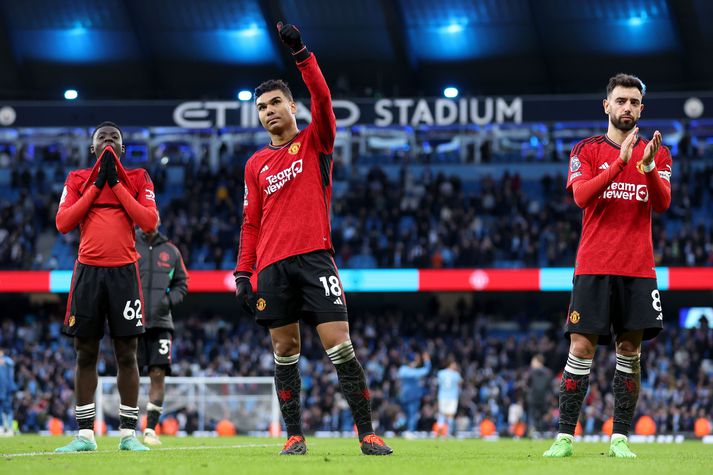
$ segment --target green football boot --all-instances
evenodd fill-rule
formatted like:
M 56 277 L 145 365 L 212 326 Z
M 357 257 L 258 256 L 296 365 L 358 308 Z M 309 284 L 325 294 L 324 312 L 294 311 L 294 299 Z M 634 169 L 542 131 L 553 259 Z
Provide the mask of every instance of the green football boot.
M 129 436 L 121 438 L 119 446 L 119 450 L 132 451 L 149 451 L 150 449 L 142 444 L 137 438 L 136 436 Z
M 543 453 L 543 456 L 547 458 L 558 458 L 569 457 L 573 455 L 573 438 L 561 436 L 557 438 L 549 449 Z
M 64 453 L 77 452 L 94 451 L 98 448 L 95 442 L 86 438 L 80 436 L 76 436 L 70 443 L 64 446 L 55 449 L 55 452 Z
M 628 439 L 625 437 L 621 437 L 612 440 L 610 446 L 608 455 L 609 457 L 622 458 L 635 458 L 638 456 L 630 450 L 628 443 Z

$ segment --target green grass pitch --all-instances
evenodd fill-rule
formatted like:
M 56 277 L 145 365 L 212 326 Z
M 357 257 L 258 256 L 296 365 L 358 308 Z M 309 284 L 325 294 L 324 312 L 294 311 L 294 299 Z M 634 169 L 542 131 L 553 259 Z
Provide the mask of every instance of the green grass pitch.
M 309 451 L 306 456 L 278 457 L 283 440 L 245 437 L 217 438 L 184 438 L 162 437 L 163 445 L 145 453 L 118 452 L 118 438 L 108 437 L 98 438 L 98 451 L 93 453 L 53 454 L 55 448 L 68 442 L 71 437 L 45 437 L 24 435 L 0 439 L 0 473 L 16 475 L 23 474 L 52 475 L 65 474 L 140 474 L 195 475 L 204 473 L 294 475 L 374 474 L 383 475 L 518 474 L 569 475 L 696 474 L 713 474 L 713 447 L 696 441 L 689 441 L 682 444 L 631 444 L 639 458 L 635 460 L 617 460 L 606 457 L 608 445 L 603 443 L 575 443 L 575 456 L 568 459 L 542 459 L 542 453 L 549 445 L 550 441 L 510 440 L 491 441 L 475 440 L 415 440 L 393 439 L 386 441 L 394 448 L 395 454 L 386 458 L 361 456 L 356 439 L 307 439 Z

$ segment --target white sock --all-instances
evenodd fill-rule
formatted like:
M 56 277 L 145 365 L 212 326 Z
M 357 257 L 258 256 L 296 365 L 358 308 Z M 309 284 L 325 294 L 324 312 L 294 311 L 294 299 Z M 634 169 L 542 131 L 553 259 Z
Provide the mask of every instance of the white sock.
M 95 438 L 94 431 L 90 429 L 80 429 L 78 432 L 78 436 L 93 441 L 91 442 L 95 442 Z
M 135 437 L 135 430 L 133 429 L 120 428 L 120 436 L 121 438 L 130 437 Z
M 613 443 L 621 439 L 623 439 L 626 441 L 628 441 L 628 437 L 625 435 L 621 434 L 613 433 L 611 437 L 611 443 Z
M 564 433 L 558 433 L 556 439 L 557 440 L 564 438 L 566 438 L 570 440 L 570 441 L 574 441 L 574 436 L 570 434 Z
M 578 375 L 586 375 L 590 374 L 591 369 L 593 360 L 580 358 L 575 356 L 570 352 L 568 355 L 568 358 L 564 370 L 571 374 Z

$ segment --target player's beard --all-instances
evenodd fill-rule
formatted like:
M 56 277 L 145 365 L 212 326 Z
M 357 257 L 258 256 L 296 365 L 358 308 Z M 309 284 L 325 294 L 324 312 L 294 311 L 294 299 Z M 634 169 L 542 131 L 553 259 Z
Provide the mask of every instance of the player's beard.
M 636 126 L 637 121 L 632 115 L 629 121 L 625 121 L 620 118 L 620 120 L 610 115 L 610 120 L 613 126 L 618 129 L 624 132 L 627 132 L 631 130 Z

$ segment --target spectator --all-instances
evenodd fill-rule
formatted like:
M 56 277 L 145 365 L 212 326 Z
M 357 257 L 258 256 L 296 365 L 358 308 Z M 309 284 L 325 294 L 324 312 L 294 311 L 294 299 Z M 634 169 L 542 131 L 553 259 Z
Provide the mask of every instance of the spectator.
M 429 373 L 431 369 L 431 362 L 430 355 L 426 352 L 413 354 L 408 357 L 408 363 L 403 364 L 398 371 L 398 376 L 400 383 L 399 399 L 402 407 L 406 415 L 406 429 L 410 432 L 415 431 L 419 420 L 419 415 L 421 407 L 421 400 L 425 393 L 424 379 Z

